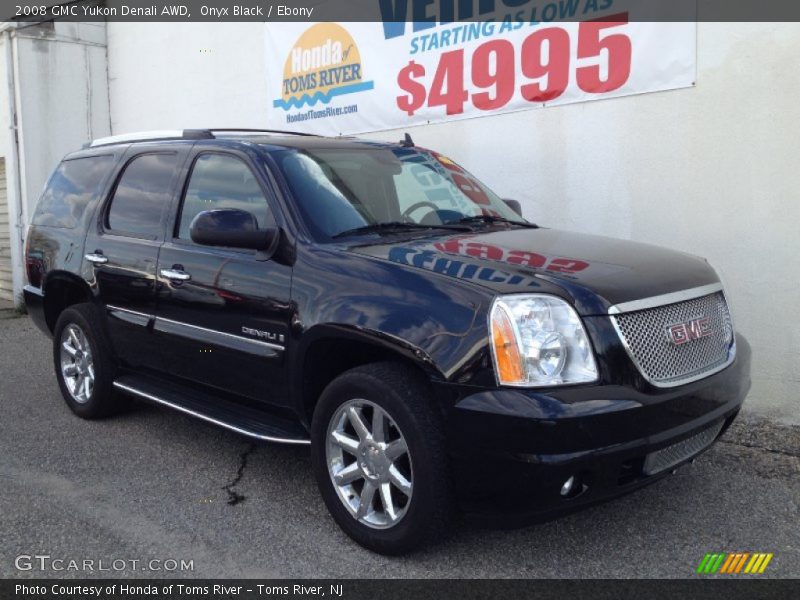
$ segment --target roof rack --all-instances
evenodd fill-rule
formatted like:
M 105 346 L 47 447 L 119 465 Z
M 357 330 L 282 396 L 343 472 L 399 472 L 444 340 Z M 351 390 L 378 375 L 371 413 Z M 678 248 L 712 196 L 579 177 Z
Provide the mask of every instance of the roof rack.
M 213 134 L 214 132 L 227 133 L 265 133 L 285 135 L 292 135 L 308 137 L 320 137 L 319 135 L 311 133 L 287 130 L 267 129 L 230 128 L 214 128 L 207 130 Z
M 155 141 L 160 140 L 184 139 L 192 140 L 213 139 L 217 137 L 214 133 L 232 134 L 237 133 L 261 133 L 318 137 L 314 134 L 301 132 L 269 129 L 225 128 L 215 128 L 211 129 L 156 130 L 131 133 L 111 136 L 96 139 L 83 147 L 95 147 L 113 144 L 129 142 Z
M 213 134 L 207 130 L 199 130 L 188 129 L 184 130 L 160 130 L 146 131 L 117 135 L 100 138 L 96 139 L 89 143 L 87 147 L 94 147 L 125 142 L 144 141 L 174 139 L 214 139 Z

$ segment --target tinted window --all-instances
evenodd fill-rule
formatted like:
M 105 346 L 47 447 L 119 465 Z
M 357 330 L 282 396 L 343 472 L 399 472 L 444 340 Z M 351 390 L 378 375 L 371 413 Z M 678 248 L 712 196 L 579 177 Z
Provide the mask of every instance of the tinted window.
M 217 154 L 203 154 L 195 161 L 185 195 L 177 236 L 182 239 L 190 239 L 189 230 L 192 221 L 198 213 L 208 210 L 226 208 L 246 211 L 254 215 L 258 223 L 258 227 L 262 229 L 271 224 L 267 201 L 258 182 L 249 167 L 241 160 L 235 157 Z
M 103 182 L 113 163 L 113 156 L 105 155 L 70 160 L 62 162 L 51 177 L 40 201 L 33 219 L 33 224 L 66 228 L 74 228 L 84 215 L 86 208 L 97 200 Z
M 150 237 L 156 236 L 160 233 L 162 212 L 170 197 L 171 185 L 177 163 L 177 155 L 164 153 L 142 155 L 132 160 L 126 167 L 114 193 L 107 219 L 107 226 L 112 230 Z

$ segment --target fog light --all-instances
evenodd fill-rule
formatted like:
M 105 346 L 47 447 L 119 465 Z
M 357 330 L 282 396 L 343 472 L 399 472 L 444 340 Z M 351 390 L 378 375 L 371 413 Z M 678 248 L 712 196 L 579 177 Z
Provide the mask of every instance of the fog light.
M 575 486 L 575 476 L 570 476 L 564 483 L 561 488 L 560 492 L 562 496 L 567 497 L 572 493 Z

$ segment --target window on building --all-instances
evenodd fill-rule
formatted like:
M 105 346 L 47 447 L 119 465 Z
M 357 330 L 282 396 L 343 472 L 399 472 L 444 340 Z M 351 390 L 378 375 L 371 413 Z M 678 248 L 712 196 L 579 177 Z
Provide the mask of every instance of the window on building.
M 217 209 L 238 209 L 251 213 L 256 219 L 260 230 L 272 224 L 267 200 L 257 180 L 248 165 L 238 158 L 229 155 L 217 154 L 201 154 L 194 163 L 184 198 L 178 230 L 178 238 L 190 240 L 189 230 L 192 220 L 202 211 Z
M 177 167 L 177 156 L 173 153 L 143 154 L 133 159 L 125 168 L 114 193 L 108 214 L 107 227 L 113 231 L 154 238 L 160 234 L 163 211 L 170 198 L 172 181 Z
M 88 206 L 95 203 L 102 190 L 102 185 L 113 163 L 113 158 L 110 154 L 63 161 L 52 175 L 40 200 L 33 218 L 33 224 L 37 225 L 66 228 L 74 228 L 81 220 Z

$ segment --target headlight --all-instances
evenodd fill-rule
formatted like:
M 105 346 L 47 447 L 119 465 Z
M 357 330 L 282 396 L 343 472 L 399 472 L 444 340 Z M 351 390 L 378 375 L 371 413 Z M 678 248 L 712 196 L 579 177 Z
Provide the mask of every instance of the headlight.
M 499 383 L 503 385 L 532 387 L 591 382 L 597 380 L 597 369 L 593 353 L 581 321 L 574 309 L 565 301 L 554 296 L 538 294 L 499 296 L 493 304 L 490 315 L 490 330 L 494 363 Z

